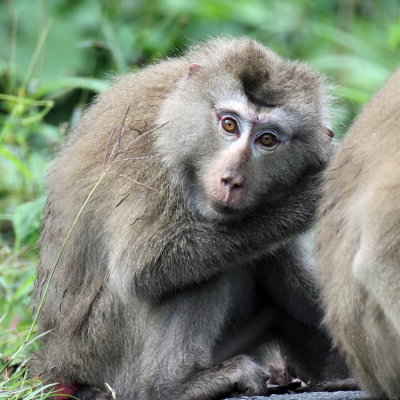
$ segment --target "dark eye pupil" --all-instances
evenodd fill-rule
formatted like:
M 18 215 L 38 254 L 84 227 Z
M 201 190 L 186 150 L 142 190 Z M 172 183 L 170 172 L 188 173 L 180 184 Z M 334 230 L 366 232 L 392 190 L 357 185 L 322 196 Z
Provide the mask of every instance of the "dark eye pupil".
M 259 139 L 260 143 L 264 146 L 267 147 L 271 147 L 275 146 L 278 142 L 278 138 L 274 134 L 268 133 L 264 133 Z
M 236 121 L 230 118 L 227 118 L 223 120 L 223 127 L 226 131 L 231 132 L 235 130 L 237 126 Z

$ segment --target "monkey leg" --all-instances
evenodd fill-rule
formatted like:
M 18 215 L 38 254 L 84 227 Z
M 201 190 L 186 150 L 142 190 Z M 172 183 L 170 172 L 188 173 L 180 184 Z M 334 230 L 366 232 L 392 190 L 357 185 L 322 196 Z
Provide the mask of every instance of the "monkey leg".
M 76 398 L 80 400 L 112 400 L 112 396 L 104 392 L 97 388 L 84 386 L 76 390 L 73 395 Z
M 234 393 L 253 395 L 266 393 L 266 380 L 268 375 L 265 369 L 247 356 L 239 356 L 215 365 L 213 355 L 214 349 L 228 321 L 234 319 L 235 297 L 232 292 L 233 286 L 230 277 L 222 277 L 216 280 L 171 296 L 158 303 L 153 303 L 142 319 L 146 321 L 142 349 L 136 360 L 138 367 L 132 372 L 138 375 L 134 378 L 140 387 L 137 397 L 141 399 L 207 400 L 222 398 Z M 122 376 L 119 383 L 118 378 L 114 385 L 117 391 L 127 383 L 127 376 Z M 121 392 L 124 399 L 129 397 Z M 130 369 L 126 368 L 124 375 Z M 245 297 L 242 301 L 246 303 Z
M 339 379 L 343 379 L 349 376 L 348 370 L 345 366 L 342 358 L 335 349 L 334 351 L 330 339 L 322 327 L 310 325 L 295 319 L 286 313 L 282 309 L 278 309 L 279 317 L 271 327 L 269 332 L 278 344 L 281 352 L 290 367 L 294 369 L 296 375 L 302 380 L 309 383 L 316 383 L 324 381 L 333 381 Z
M 300 240 L 296 239 L 257 261 L 257 288 L 259 305 L 268 315 L 269 321 L 265 328 L 264 338 L 277 342 L 281 352 L 290 367 L 294 369 L 298 377 L 306 382 L 330 381 L 350 377 L 344 361 L 337 351 L 332 349 L 331 339 L 322 326 L 322 313 L 319 307 L 318 291 L 311 271 L 313 261 L 304 249 Z
M 360 316 L 360 325 L 352 330 L 359 332 L 357 338 L 363 344 L 353 343 L 347 350 L 350 355 L 350 360 L 367 390 L 377 398 L 398 398 L 400 391 L 400 381 L 398 375 L 398 371 L 400 364 L 400 355 L 398 351 L 400 347 L 400 294 L 399 290 L 400 244 L 398 237 L 398 228 L 399 224 L 398 215 L 391 215 L 390 219 L 379 221 L 374 219 L 374 214 L 370 221 L 367 216 L 362 220 L 362 226 L 358 249 L 351 265 L 351 271 L 358 287 L 361 298 L 357 312 Z M 392 199 L 388 196 L 385 201 L 389 204 L 396 204 L 396 199 Z M 347 341 L 353 340 L 346 336 L 344 345 L 348 347 Z

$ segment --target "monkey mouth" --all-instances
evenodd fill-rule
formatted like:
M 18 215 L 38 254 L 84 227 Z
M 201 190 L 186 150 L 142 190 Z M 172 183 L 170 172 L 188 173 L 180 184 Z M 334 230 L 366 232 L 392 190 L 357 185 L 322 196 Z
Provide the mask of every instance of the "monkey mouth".
M 243 213 L 244 209 L 245 208 L 237 204 L 235 204 L 231 202 L 226 202 L 219 200 L 211 200 L 209 204 L 213 210 L 220 214 L 227 215 L 237 215 Z

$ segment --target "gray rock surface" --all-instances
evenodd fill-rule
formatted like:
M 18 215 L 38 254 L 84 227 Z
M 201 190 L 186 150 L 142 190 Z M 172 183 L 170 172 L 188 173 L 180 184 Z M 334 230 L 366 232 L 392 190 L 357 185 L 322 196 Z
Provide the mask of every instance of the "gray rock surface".
M 250 400 L 370 400 L 370 398 L 364 393 L 360 391 L 340 391 L 336 392 L 314 392 L 291 394 L 272 395 L 268 397 L 261 396 L 251 397 L 247 397 L 244 399 Z M 244 400 L 242 399 L 232 399 L 232 398 L 228 400 Z

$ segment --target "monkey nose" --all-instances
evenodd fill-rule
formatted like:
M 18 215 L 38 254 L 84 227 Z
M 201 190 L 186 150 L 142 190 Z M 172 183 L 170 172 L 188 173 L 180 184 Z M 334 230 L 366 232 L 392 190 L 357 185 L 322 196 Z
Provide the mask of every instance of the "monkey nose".
M 218 191 L 218 199 L 227 205 L 233 206 L 234 205 L 239 205 L 243 198 L 244 192 L 244 186 L 245 180 L 244 176 L 239 173 L 230 173 L 222 175 L 220 182 L 220 188 Z
M 225 190 L 232 191 L 240 189 L 244 186 L 245 178 L 239 173 L 234 173 L 232 174 L 225 174 L 225 175 L 221 177 L 221 183 Z

